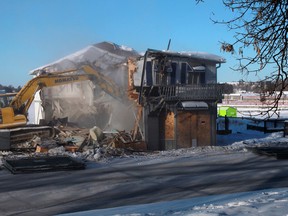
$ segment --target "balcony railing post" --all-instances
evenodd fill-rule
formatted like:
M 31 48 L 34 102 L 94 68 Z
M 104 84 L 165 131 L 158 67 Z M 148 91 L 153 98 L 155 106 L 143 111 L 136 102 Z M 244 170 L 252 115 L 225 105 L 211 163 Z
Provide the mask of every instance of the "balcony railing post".
M 158 86 L 159 90 L 159 94 L 165 98 L 167 100 L 174 100 L 178 99 L 183 100 L 215 100 L 222 99 L 222 92 L 220 86 L 221 85 L 213 84 L 209 84 L 204 85 L 190 85 L 184 86 L 182 85 Z

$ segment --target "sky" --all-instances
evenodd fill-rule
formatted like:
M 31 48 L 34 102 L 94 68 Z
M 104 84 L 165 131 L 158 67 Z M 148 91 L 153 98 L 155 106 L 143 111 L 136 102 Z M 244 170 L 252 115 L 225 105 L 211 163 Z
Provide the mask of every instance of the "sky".
M 171 39 L 170 51 L 198 51 L 212 53 L 223 57 L 228 61 L 218 69 L 218 82 L 226 82 L 244 80 L 258 80 L 256 76 L 247 77 L 230 69 L 238 63 L 233 56 L 220 50 L 221 42 L 233 40 L 233 34 L 226 26 L 212 23 L 211 18 L 222 20 L 232 17 L 232 12 L 225 8 L 221 0 L 205 0 L 204 3 L 196 4 L 195 0 L 181 0 L 177 1 L 157 0 L 149 0 L 143 1 L 135 0 L 32 0 L 0 0 L 0 26 L 1 30 L 0 39 L 0 62 L 1 78 L 0 85 L 22 86 L 32 78 L 29 71 L 57 60 L 93 44 L 105 41 L 113 42 L 119 45 L 124 45 L 132 48 L 139 52 L 145 52 L 147 48 L 165 50 L 168 44 L 169 39 Z

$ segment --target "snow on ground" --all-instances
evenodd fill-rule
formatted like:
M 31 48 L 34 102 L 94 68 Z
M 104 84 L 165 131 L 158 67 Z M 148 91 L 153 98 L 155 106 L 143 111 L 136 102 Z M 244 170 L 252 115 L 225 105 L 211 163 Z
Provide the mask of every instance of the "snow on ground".
M 132 206 L 125 206 L 114 208 L 73 213 L 64 215 L 78 215 L 82 216 L 95 215 L 135 216 L 164 215 L 210 216 L 239 215 L 262 215 L 266 216 L 275 215 L 288 215 L 288 188 L 274 189 L 222 195 L 218 195 L 180 200 Z M 162 163 L 166 161 L 174 160 L 175 158 L 184 159 L 188 159 L 192 157 L 197 157 L 205 159 L 207 155 L 218 157 L 229 157 L 229 152 L 237 152 L 239 153 L 247 151 L 245 147 L 250 146 L 265 146 L 286 145 L 288 139 L 283 136 L 283 132 L 279 132 L 268 134 L 261 132 L 247 130 L 246 126 L 249 120 L 240 118 L 230 120 L 230 128 L 233 132 L 228 135 L 217 135 L 217 146 L 201 147 L 197 147 L 186 149 L 181 149 L 166 151 L 162 151 L 151 153 L 125 154 L 120 157 L 108 158 L 101 157 L 100 153 L 85 152 L 81 154 L 69 153 L 72 157 L 90 159 L 87 169 L 99 166 L 105 166 L 105 164 L 114 163 L 123 166 L 128 166 L 133 163 L 144 164 Z M 0 158 L 11 153 L 8 152 L 0 152 Z M 54 149 L 55 153 L 63 153 L 64 149 Z
M 241 216 L 255 215 L 268 216 L 284 216 L 288 216 L 288 188 L 280 188 L 274 189 L 248 192 L 222 195 L 218 195 L 171 201 L 140 205 L 124 206 L 115 208 L 95 210 L 75 213 L 64 215 L 71 215 L 88 216 L 92 215 L 137 216 L 152 216 L 156 215 L 177 216 L 222 216 L 226 215 Z M 241 153 L 247 151 L 244 147 L 251 146 L 264 146 L 287 145 L 287 138 L 283 137 L 283 132 L 279 132 L 268 134 L 262 132 L 252 131 L 247 131 L 246 126 L 249 120 L 239 118 L 233 120 L 230 125 L 233 134 L 225 135 L 217 135 L 218 146 L 213 146 L 202 148 L 176 149 L 178 150 L 165 151 L 152 154 L 148 154 L 140 156 L 127 156 L 127 158 L 115 159 L 128 164 L 132 162 L 145 163 L 153 163 L 162 162 L 177 157 L 181 158 L 196 157 L 202 157 L 208 154 L 212 154 L 217 157 L 222 157 L 224 152 L 236 151 Z M 225 156 L 230 155 L 225 153 Z
M 247 192 L 224 195 L 218 195 L 203 197 L 179 200 L 173 201 L 139 205 L 126 206 L 114 208 L 87 211 L 68 214 L 62 214 L 68 216 L 89 216 L 93 215 L 110 216 L 154 216 L 158 215 L 169 216 L 223 216 L 227 215 L 240 216 L 249 216 L 253 215 L 270 216 L 283 216 L 288 215 L 288 188 L 278 188 L 280 189 L 264 190 L 253 192 Z

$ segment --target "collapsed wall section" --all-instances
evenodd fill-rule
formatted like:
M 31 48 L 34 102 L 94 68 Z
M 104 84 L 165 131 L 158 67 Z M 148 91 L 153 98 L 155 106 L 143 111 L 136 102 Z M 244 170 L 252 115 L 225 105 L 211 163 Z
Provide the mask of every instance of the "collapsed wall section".
M 103 129 L 132 130 L 135 120 L 134 116 L 136 108 L 132 101 L 129 101 L 127 94 L 124 99 L 116 95 L 109 95 L 100 83 L 88 81 L 61 86 L 53 87 L 43 89 L 41 95 L 41 100 L 44 116 L 46 122 L 52 121 L 59 118 L 68 118 L 68 121 L 82 127 L 90 127 L 97 126 Z M 116 90 L 120 88 L 127 93 L 128 83 L 128 75 L 127 62 L 128 58 L 137 56 L 138 55 L 134 50 L 119 46 L 112 43 L 105 42 L 93 45 L 63 58 L 55 62 L 36 69 L 31 73 L 35 75 L 43 69 L 47 72 L 54 73 L 70 69 L 78 69 L 87 64 L 106 77 L 115 87 Z

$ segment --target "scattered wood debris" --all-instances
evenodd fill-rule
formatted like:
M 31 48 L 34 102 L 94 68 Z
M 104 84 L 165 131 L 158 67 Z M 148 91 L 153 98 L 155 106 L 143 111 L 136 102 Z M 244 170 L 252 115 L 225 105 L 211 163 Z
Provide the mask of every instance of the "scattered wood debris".
M 108 144 L 108 146 L 112 146 L 114 148 L 122 148 L 137 151 L 146 151 L 147 149 L 147 147 L 144 141 L 137 141 L 133 140 L 132 135 L 124 131 L 118 131 L 117 133 L 113 134 L 114 135 L 107 140 L 106 141 Z
M 104 132 L 96 126 L 90 129 L 86 129 L 67 127 L 61 127 L 56 128 L 57 134 L 52 140 L 48 141 L 42 141 L 40 145 L 38 140 L 36 138 L 37 142 L 33 140 L 34 146 L 35 148 L 35 143 L 37 143 L 38 151 L 41 152 L 51 149 L 51 147 L 62 146 L 68 151 L 75 152 L 81 152 L 86 151 L 89 149 L 102 148 L 112 149 L 110 148 L 121 149 L 127 149 L 131 151 L 146 151 L 147 149 L 145 142 L 132 139 L 132 133 L 130 133 L 123 131 Z M 48 144 L 50 141 L 50 149 Z
M 138 140 L 134 140 L 134 135 L 135 134 L 123 131 L 102 131 L 99 127 L 87 128 L 81 128 L 69 126 L 57 125 L 59 126 L 55 126 L 55 137 L 42 138 L 35 136 L 29 141 L 20 144 L 14 148 L 11 154 L 3 155 L 2 158 L 2 164 L 13 173 L 31 171 L 57 170 L 63 168 L 61 167 L 68 163 L 62 160 L 62 157 L 71 156 L 79 159 L 83 161 L 100 161 L 115 157 L 125 157 L 129 155 L 147 151 L 147 148 L 145 142 Z M 57 167 L 55 164 L 51 164 L 50 158 L 58 161 Z M 38 162 L 36 164 L 32 164 L 33 160 Z M 16 156 L 12 160 L 11 156 Z M 27 168 L 25 164 L 30 164 Z M 14 163 L 17 163 L 14 168 Z M 21 163 L 24 163 L 22 168 Z M 16 159 L 19 157 L 23 159 Z

